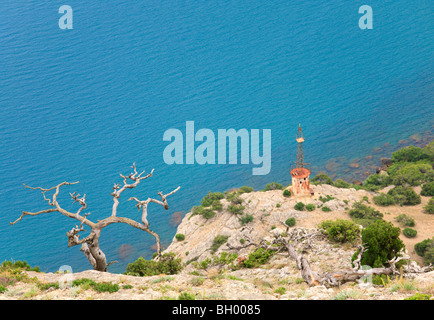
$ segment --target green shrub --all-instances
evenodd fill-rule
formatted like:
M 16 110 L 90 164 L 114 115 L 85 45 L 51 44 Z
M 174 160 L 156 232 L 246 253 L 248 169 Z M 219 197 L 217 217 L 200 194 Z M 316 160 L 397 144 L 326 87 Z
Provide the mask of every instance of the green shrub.
M 382 219 L 383 215 L 380 211 L 376 210 L 373 208 L 368 206 L 361 202 L 355 202 L 352 207 L 352 208 L 349 212 L 349 214 L 355 222 L 365 227 L 366 227 L 371 224 L 380 219 Z
M 390 281 L 390 279 L 388 275 L 382 274 L 380 275 L 374 275 L 372 278 L 372 283 L 375 285 L 383 286 L 383 287 L 387 285 Z
M 202 285 L 205 279 L 202 277 L 196 277 L 192 279 L 191 279 L 190 283 L 194 286 L 198 286 Z
M 421 193 L 420 194 L 424 196 L 434 196 L 434 181 L 433 181 L 426 183 L 422 185 Z
M 296 221 L 294 217 L 292 217 L 288 218 L 285 222 L 285 224 L 289 227 L 291 227 L 295 225 L 296 223 Z
M 319 173 L 321 174 L 317 174 L 314 178 L 312 178 L 310 182 L 315 185 L 322 184 L 324 184 L 333 185 L 333 181 L 328 175 L 324 173 Z
M 115 283 L 116 284 L 114 284 L 110 282 L 99 282 L 101 283 L 96 283 L 93 287 L 94 290 L 100 293 L 106 292 L 113 293 L 118 291 L 119 289 L 119 285 Z
M 276 289 L 275 292 L 276 293 L 280 294 L 281 295 L 285 293 L 286 292 L 286 288 L 284 287 L 280 287 Z
M 406 228 L 404 229 L 403 230 L 403 234 L 408 238 L 412 238 L 416 237 L 417 233 L 417 230 L 410 228 Z
M 230 200 L 231 204 L 234 205 L 238 205 L 242 204 L 243 200 L 239 197 L 237 196 L 233 196 L 235 197 L 231 197 Z
M 420 204 L 421 202 L 421 198 L 411 187 L 397 186 L 388 191 L 388 195 L 392 196 L 396 202 L 397 203 L 401 205 L 413 205 Z
M 362 188 L 371 191 L 376 191 L 385 187 L 391 184 L 392 184 L 392 179 L 389 175 L 385 174 L 373 174 L 368 177 L 365 181 Z
M 192 215 L 201 215 L 206 219 L 210 219 L 215 216 L 216 212 L 210 208 L 205 207 L 201 206 L 194 206 L 192 210 Z
M 283 190 L 284 188 L 284 186 L 282 184 L 274 182 L 270 183 L 268 183 L 263 190 L 263 191 L 276 190 Z
M 72 282 L 73 287 L 81 287 L 86 290 L 87 289 L 92 289 L 96 284 L 96 282 L 94 280 L 86 278 L 80 278 L 82 279 L 77 279 Z
M 181 292 L 178 297 L 178 300 L 195 300 L 195 296 L 193 294 L 186 292 Z
M 182 241 L 185 240 L 185 235 L 183 234 L 176 234 L 175 237 L 178 241 Z
M 305 204 L 302 202 L 298 202 L 294 207 L 294 209 L 300 211 L 304 211 L 305 209 Z
M 212 205 L 213 201 L 223 199 L 225 198 L 224 194 L 220 192 L 213 192 L 215 193 L 208 192 L 208 194 L 202 198 L 201 202 L 201 206 L 206 207 L 208 207 Z
M 433 296 L 429 294 L 427 294 L 415 293 L 414 295 L 407 298 L 404 298 L 404 300 L 431 300 L 429 299 Z
M 405 147 L 398 150 L 392 153 L 392 161 L 395 162 L 418 162 L 416 161 L 427 159 L 428 157 L 423 151 L 420 147 L 415 147 L 411 145 L 412 146 Z
M 327 196 L 325 197 L 320 196 L 319 199 L 320 201 L 324 203 L 329 201 L 335 199 L 335 198 L 329 195 L 325 195 Z
M 395 199 L 392 195 L 383 193 L 381 193 L 377 196 L 375 196 L 374 195 L 373 200 L 376 205 L 382 206 L 386 206 L 393 205 L 396 203 Z
M 258 248 L 249 254 L 249 255 L 246 259 L 242 261 L 243 266 L 247 268 L 255 268 L 268 262 L 274 254 L 274 251 L 267 249 L 262 248 Z
M 337 179 L 334 183 L 334 186 L 340 188 L 350 188 L 351 186 L 352 185 L 347 182 L 341 179 Z
M 214 253 L 218 250 L 220 246 L 227 242 L 227 241 L 229 237 L 230 236 L 218 235 L 213 239 L 213 242 L 210 249 L 211 249 L 211 252 Z
M 367 250 L 362 254 L 361 265 L 368 265 L 374 268 L 383 266 L 390 260 L 398 255 L 401 250 L 405 247 L 403 242 L 399 237 L 400 231 L 400 227 L 394 227 L 392 223 L 382 220 L 378 220 L 361 230 L 362 243 L 366 245 Z M 358 249 L 353 256 L 352 261 L 356 259 L 359 253 Z
M 355 223 L 351 221 L 342 219 L 338 219 L 334 221 L 328 220 L 322 221 L 318 228 L 323 228 L 328 237 L 329 240 L 341 243 L 349 242 L 354 244 L 360 237 L 361 231 L 359 226 Z
M 206 219 L 210 219 L 214 217 L 216 213 L 216 212 L 211 209 L 204 209 L 202 213 L 202 216 Z
M 434 266 L 434 246 L 430 246 L 426 251 L 424 256 L 424 260 L 425 264 L 433 264 Z
M 430 181 L 433 174 L 432 164 L 424 162 L 412 163 L 404 163 L 400 162 L 402 163 L 397 163 L 388 168 L 388 172 L 392 179 L 392 184 L 399 185 L 405 185 L 416 186 L 422 183 Z
M 5 260 L 1 265 L 1 266 L 3 269 L 14 270 L 22 270 L 31 271 L 40 272 L 40 268 L 38 266 L 34 267 L 32 267 L 26 262 L 28 261 L 21 261 L 19 260 L 15 261 L 11 261 Z
M 286 197 L 290 197 L 291 196 L 291 192 L 287 189 L 286 188 L 283 192 L 283 196 Z
M 424 263 L 429 264 L 434 264 L 434 237 L 430 239 L 426 239 L 419 243 L 415 244 L 414 248 L 417 254 L 422 257 L 424 258 Z
M 415 222 L 414 218 L 411 217 L 405 214 L 401 214 L 395 218 L 397 222 L 401 222 L 399 223 L 404 226 L 413 227 L 415 226 Z
M 430 247 L 434 247 L 434 237 L 431 239 L 426 239 L 418 243 L 416 243 L 414 247 L 415 251 L 419 256 L 424 257 L 424 256 L 426 252 Z
M 424 206 L 423 209 L 424 207 L 424 212 L 430 214 L 434 214 L 434 197 L 432 198 L 428 201 L 427 205 Z
M 330 212 L 331 210 L 329 207 L 325 206 L 324 206 L 320 209 L 322 209 L 322 211 L 326 212 Z
M 254 217 L 253 216 L 249 214 L 245 214 L 244 216 L 239 219 L 239 221 L 240 221 L 242 225 L 252 222 L 254 219 Z
M 73 280 L 72 284 L 75 288 L 79 286 L 86 290 L 87 289 L 92 289 L 96 291 L 101 293 L 103 292 L 107 292 L 111 293 L 116 292 L 119 290 L 119 285 L 115 283 L 114 285 L 112 282 L 95 282 L 94 280 L 86 278 L 83 278 L 79 279 Z M 55 287 L 56 288 L 59 286 Z
M 134 263 L 129 263 L 124 274 L 128 275 L 139 276 L 149 276 L 163 274 L 176 274 L 182 269 L 181 258 L 175 259 L 175 253 L 164 253 L 161 257 L 159 261 L 151 260 L 146 260 L 142 257 L 139 257 Z
M 313 204 L 307 204 L 305 208 L 306 208 L 307 211 L 314 211 L 315 209 L 315 205 Z
M 241 205 L 234 205 L 232 204 L 228 206 L 228 211 L 233 214 L 240 215 L 244 213 L 244 211 L 245 207 Z
M 280 202 L 279 204 L 278 202 L 276 205 L 277 208 L 280 208 L 281 206 Z
M 6 292 L 8 289 L 4 286 L 0 285 L 0 294 Z
M 251 187 L 247 186 L 243 186 L 239 188 L 238 191 L 239 194 L 245 193 L 249 193 L 254 191 L 255 190 Z
M 59 287 L 60 287 L 58 282 L 54 282 L 56 283 L 37 283 L 37 287 L 42 291 L 45 291 L 52 288 L 55 289 L 59 289 Z
M 219 211 L 219 212 L 223 210 L 223 206 L 220 201 L 221 200 L 214 200 L 212 203 L 211 208 L 212 210 Z
M 123 286 L 122 284 L 122 289 L 131 289 L 134 287 L 132 285 L 128 284 L 124 284 Z

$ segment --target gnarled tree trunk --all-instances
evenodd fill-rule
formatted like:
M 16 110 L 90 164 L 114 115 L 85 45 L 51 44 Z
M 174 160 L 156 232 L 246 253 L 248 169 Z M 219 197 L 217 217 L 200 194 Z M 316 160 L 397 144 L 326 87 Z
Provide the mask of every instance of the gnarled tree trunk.
M 123 185 L 115 184 L 111 194 L 113 197 L 112 215 L 95 223 L 87 219 L 88 213 L 81 214 L 87 207 L 85 195 L 81 196 L 75 193 L 70 193 L 71 197 L 74 201 L 79 203 L 80 207 L 75 213 L 67 211 L 61 207 L 57 200 L 58 195 L 62 186 L 78 184 L 78 182 L 71 183 L 67 182 L 60 183 L 56 186 L 51 188 L 32 187 L 24 186 L 27 188 L 41 191 L 45 200 L 52 208 L 35 212 L 23 211 L 19 218 L 9 224 L 13 225 L 19 221 L 25 216 L 35 216 L 44 213 L 58 212 L 65 216 L 78 220 L 81 224 L 76 226 L 67 232 L 68 242 L 68 247 L 81 245 L 81 250 L 96 271 L 106 272 L 108 266 L 116 261 L 108 263 L 106 256 L 100 247 L 99 242 L 102 229 L 111 224 L 116 223 L 125 223 L 137 229 L 147 232 L 155 237 L 157 244 L 157 260 L 161 255 L 161 247 L 159 235 L 149 228 L 149 223 L 147 219 L 147 207 L 150 202 L 156 203 L 163 206 L 167 210 L 169 207 L 167 201 L 167 197 L 180 190 L 179 186 L 168 194 L 158 193 L 162 200 L 157 200 L 152 198 L 142 201 L 134 197 L 128 200 L 136 200 L 136 207 L 142 211 L 141 223 L 125 217 L 117 217 L 117 210 L 121 193 L 128 189 L 133 189 L 143 180 L 147 179 L 153 175 L 153 169 L 148 175 L 143 176 L 144 172 L 139 174 L 136 169 L 135 164 L 132 165 L 133 172 L 126 176 L 120 175 L 123 179 Z M 84 225 L 90 227 L 90 234 L 81 240 L 79 233 L 85 231 Z M 46 192 L 55 191 L 50 199 L 46 197 Z M 132 183 L 127 183 L 129 179 Z

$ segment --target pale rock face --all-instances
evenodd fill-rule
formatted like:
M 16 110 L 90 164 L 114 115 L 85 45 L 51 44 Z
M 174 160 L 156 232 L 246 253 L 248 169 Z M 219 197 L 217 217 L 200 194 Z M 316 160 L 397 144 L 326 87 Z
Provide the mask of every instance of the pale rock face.
M 296 225 L 313 229 L 319 221 L 327 217 L 341 217 L 345 212 L 345 208 L 350 207 L 356 201 L 361 201 L 363 197 L 372 194 L 364 190 L 338 188 L 328 185 L 311 185 L 316 195 L 297 197 L 284 197 L 282 190 L 261 191 L 246 193 L 239 195 L 243 200 L 244 212 L 254 216 L 254 221 L 243 226 L 239 220 L 240 217 L 227 211 L 228 203 L 225 199 L 221 200 L 223 211 L 219 212 L 211 219 L 206 219 L 199 215 L 192 216 L 192 211 L 186 215 L 179 226 L 177 232 L 185 235 L 185 241 L 178 241 L 174 238 L 172 242 L 165 252 L 173 252 L 185 262 L 191 259 L 203 260 L 212 256 L 210 249 L 214 238 L 218 235 L 229 236 L 228 243 L 233 246 L 240 246 L 240 239 L 246 239 L 249 233 L 254 241 L 265 239 L 271 240 L 277 235 L 286 231 L 287 227 L 284 223 L 288 218 L 293 217 L 297 220 Z M 294 209 L 295 204 L 300 201 L 306 204 L 313 203 L 316 207 L 324 204 L 319 200 L 320 196 L 325 197 L 329 195 L 336 198 L 325 203 L 332 211 L 328 213 L 323 212 L 318 208 L 311 212 L 305 211 L 298 211 Z M 223 244 L 215 254 L 219 255 L 222 251 L 228 251 L 227 245 Z M 248 254 L 251 250 L 251 246 L 241 250 L 238 255 Z

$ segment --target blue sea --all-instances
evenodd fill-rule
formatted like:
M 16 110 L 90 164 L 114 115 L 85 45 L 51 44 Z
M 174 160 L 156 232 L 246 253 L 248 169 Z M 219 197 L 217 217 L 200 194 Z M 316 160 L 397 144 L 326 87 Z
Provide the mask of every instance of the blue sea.
M 140 170 L 154 170 L 154 176 L 122 194 L 118 215 L 139 220 L 139 213 L 128 197 L 158 197 L 157 191 L 168 192 L 181 185 L 181 190 L 169 198 L 169 211 L 151 202 L 148 208 L 150 227 L 161 235 L 162 243 L 167 247 L 176 232 L 173 213 L 184 214 L 209 191 L 223 191 L 246 184 L 260 190 L 269 182 L 290 183 L 289 169 L 296 156 L 295 134 L 300 123 L 305 134 L 304 155 L 314 174 L 323 171 L 336 178 L 363 180 L 365 172 L 374 172 L 380 158 L 405 145 L 413 144 L 422 146 L 434 136 L 434 8 L 429 0 L 407 1 L 312 1 L 157 0 L 21 1 L 2 0 L 0 4 L 0 243 L 0 260 L 25 260 L 47 272 L 53 272 L 63 265 L 70 265 L 75 272 L 89 269 L 90 265 L 77 247 L 68 248 L 66 234 L 77 222 L 56 213 L 24 218 L 12 227 L 9 222 L 18 218 L 23 210 L 37 211 L 48 207 L 40 192 L 26 189 L 22 185 L 50 187 L 64 181 L 80 181 L 78 185 L 62 188 L 58 201 L 70 211 L 79 209 L 70 199 L 69 192 L 85 193 L 91 220 L 103 219 L 111 214 L 113 184 L 123 182 L 118 174 L 130 174 L 133 161 Z M 167 165 L 163 159 L 163 151 L 169 142 L 162 141 L 166 129 L 176 128 L 184 132 L 186 121 L 194 121 L 196 129 L 272 129 L 271 172 L 263 176 L 252 176 L 253 165 Z M 126 265 L 141 256 L 150 257 L 155 239 L 150 235 L 125 225 L 114 224 L 102 231 L 101 246 L 109 261 L 119 260 L 109 268 L 109 272 L 124 272 Z M 65 3 L 73 8 L 73 30 L 60 30 L 58 8 Z M 373 30 L 361 30 L 358 25 L 360 6 L 365 4 L 373 8 Z M 125 256 L 119 251 L 123 244 L 133 249 Z M 359 163 L 359 168 L 348 167 L 350 163 Z

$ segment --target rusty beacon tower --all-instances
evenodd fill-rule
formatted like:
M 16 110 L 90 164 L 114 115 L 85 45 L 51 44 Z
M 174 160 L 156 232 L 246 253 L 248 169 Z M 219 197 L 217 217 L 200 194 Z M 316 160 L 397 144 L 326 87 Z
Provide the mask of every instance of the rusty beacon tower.
M 297 147 L 297 156 L 295 165 L 292 166 L 290 173 L 292 177 L 292 195 L 296 196 L 300 195 L 309 196 L 313 194 L 313 192 L 310 188 L 309 176 L 311 172 L 308 167 L 309 163 L 304 163 L 303 148 L 303 143 L 305 140 L 300 124 L 296 135 Z

